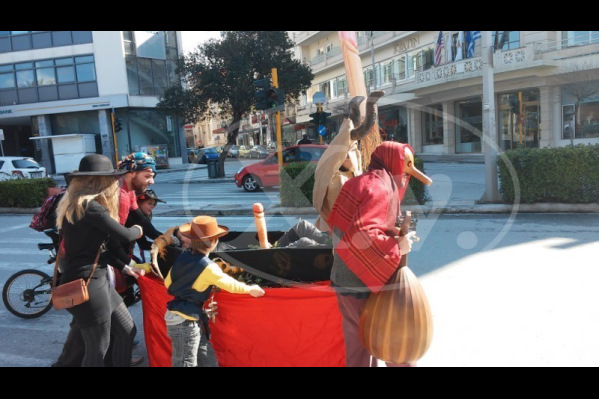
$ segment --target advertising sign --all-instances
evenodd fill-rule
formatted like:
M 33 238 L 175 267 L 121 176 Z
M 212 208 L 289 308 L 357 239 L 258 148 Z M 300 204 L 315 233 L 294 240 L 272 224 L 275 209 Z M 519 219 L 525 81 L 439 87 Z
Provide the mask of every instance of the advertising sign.
M 137 151 L 144 152 L 153 157 L 156 163 L 156 168 L 168 168 L 169 166 L 168 158 L 167 145 L 165 144 L 161 144 L 159 145 L 155 145 L 137 146 Z

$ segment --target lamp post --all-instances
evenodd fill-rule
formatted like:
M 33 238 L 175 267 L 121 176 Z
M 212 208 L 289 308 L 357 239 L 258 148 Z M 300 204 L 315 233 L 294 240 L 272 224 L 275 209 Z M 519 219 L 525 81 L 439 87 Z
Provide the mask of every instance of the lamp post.
M 498 149 L 498 136 L 496 127 L 495 112 L 494 76 L 492 35 L 490 31 L 481 31 L 482 48 L 483 94 L 483 145 L 485 164 L 485 191 L 479 202 L 499 202 L 497 163 Z

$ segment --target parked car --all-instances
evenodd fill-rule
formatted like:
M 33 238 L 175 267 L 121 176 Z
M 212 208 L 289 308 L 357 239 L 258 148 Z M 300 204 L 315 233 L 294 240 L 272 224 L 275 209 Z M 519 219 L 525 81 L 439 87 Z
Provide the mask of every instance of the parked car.
M 245 191 L 252 192 L 265 187 L 272 187 L 280 185 L 278 161 L 278 155 L 275 153 L 269 156 L 264 160 L 241 168 L 235 175 L 235 182 L 238 187 L 243 187 Z M 285 148 L 282 153 L 283 163 L 285 164 L 304 161 L 314 162 L 318 162 L 328 146 L 322 145 L 310 144 L 312 145 L 297 145 Z
M 238 158 L 239 156 L 239 150 L 240 146 L 236 145 L 233 145 L 229 150 L 227 157 L 234 158 Z
M 263 147 L 259 145 L 255 145 L 250 149 L 249 154 L 249 158 L 258 158 L 256 159 L 266 158 L 268 154 L 267 155 L 267 150 Z
M 23 178 L 30 179 L 47 177 L 48 175 L 46 168 L 36 162 L 33 158 L 27 157 L 0 157 L 0 180 L 7 180 L 17 178 Z
M 250 151 L 250 147 L 248 146 L 243 145 L 241 146 L 240 146 L 238 151 L 239 155 L 239 157 L 248 157 Z
M 206 164 L 208 160 L 218 160 L 219 156 L 219 154 L 216 148 L 214 147 L 210 147 L 208 148 L 203 148 L 199 150 L 199 156 L 198 163 L 201 164 Z

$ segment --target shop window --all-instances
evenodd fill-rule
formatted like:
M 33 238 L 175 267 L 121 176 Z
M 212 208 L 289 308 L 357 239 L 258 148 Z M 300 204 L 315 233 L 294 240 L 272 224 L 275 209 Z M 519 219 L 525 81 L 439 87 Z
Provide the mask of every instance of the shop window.
M 423 140 L 423 144 L 426 145 L 443 144 L 444 140 L 443 137 L 444 133 L 443 126 L 443 109 L 442 104 L 434 104 L 429 107 L 425 107 L 422 111 Z
M 499 143 L 502 150 L 508 150 L 516 148 L 539 148 L 540 124 L 540 93 L 538 89 L 529 89 L 508 93 L 502 94 L 498 96 L 498 121 Z
M 482 102 L 478 99 L 460 101 L 455 103 L 456 124 L 455 128 L 456 136 L 456 153 L 474 153 L 481 152 L 482 117 Z

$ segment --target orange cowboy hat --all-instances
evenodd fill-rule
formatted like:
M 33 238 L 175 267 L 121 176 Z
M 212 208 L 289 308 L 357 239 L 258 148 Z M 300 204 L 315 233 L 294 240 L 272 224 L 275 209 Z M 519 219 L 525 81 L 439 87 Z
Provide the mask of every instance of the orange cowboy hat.
M 193 240 L 199 240 L 219 238 L 229 233 L 229 228 L 217 224 L 216 218 L 209 216 L 197 216 L 189 223 L 180 226 L 179 230 L 182 235 Z

